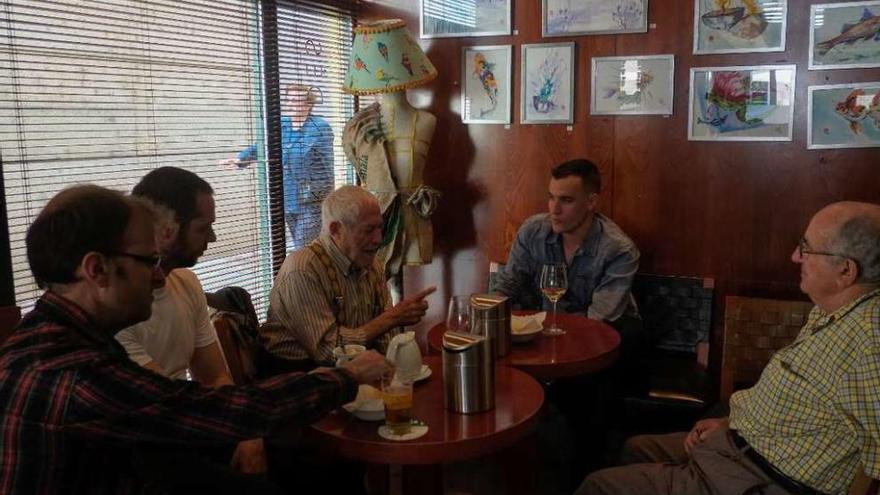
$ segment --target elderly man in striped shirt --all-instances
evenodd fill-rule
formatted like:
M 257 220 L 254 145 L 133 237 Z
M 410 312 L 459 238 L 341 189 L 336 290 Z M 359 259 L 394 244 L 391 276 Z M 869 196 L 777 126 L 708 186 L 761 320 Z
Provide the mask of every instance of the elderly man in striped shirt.
M 322 229 L 320 237 L 307 246 L 288 255 L 277 275 L 271 293 L 267 322 L 261 329 L 265 351 L 258 363 L 260 374 L 266 376 L 285 371 L 310 369 L 320 364 L 332 361 L 334 348 L 341 344 L 359 344 L 383 350 L 400 327 L 419 323 L 429 306 L 424 298 L 436 289 L 431 287 L 406 298 L 392 308 L 383 270 L 376 262 L 376 254 L 383 241 L 383 218 L 376 198 L 362 188 L 344 185 L 326 197 L 322 205 Z
M 860 463 L 871 478 L 880 478 L 880 324 L 880 205 L 844 201 L 829 206 L 816 213 L 791 257 L 801 267 L 801 289 L 816 305 L 795 341 L 775 354 L 754 387 L 735 393 L 730 400 L 730 417 L 700 420 L 689 433 L 636 437 L 627 441 L 622 458 L 632 465 L 603 470 L 586 477 L 577 494 L 721 494 L 846 493 L 855 477 Z

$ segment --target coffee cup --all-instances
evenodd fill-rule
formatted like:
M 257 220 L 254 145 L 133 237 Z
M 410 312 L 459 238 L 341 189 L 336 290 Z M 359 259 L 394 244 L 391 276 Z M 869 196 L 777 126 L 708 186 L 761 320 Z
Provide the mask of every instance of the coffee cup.
M 343 346 L 334 348 L 333 355 L 335 359 L 335 363 L 337 367 L 342 365 L 351 360 L 356 356 L 366 350 L 366 347 L 362 345 L 352 344 L 347 344 Z

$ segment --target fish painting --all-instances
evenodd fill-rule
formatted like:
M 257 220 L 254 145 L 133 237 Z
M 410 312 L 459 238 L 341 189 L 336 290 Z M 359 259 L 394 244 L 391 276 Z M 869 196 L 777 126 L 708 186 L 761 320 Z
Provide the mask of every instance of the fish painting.
M 380 54 L 385 60 L 387 62 L 388 62 L 389 54 L 388 48 L 385 44 L 380 41 L 378 42 L 377 43 L 377 48 Z
M 859 135 L 863 133 L 864 129 L 862 122 L 869 118 L 873 123 L 874 127 L 880 130 L 880 92 L 876 93 L 868 102 L 864 89 L 855 89 L 846 97 L 844 101 L 838 102 L 835 107 L 835 113 L 848 122 L 850 130 L 855 134 Z
M 706 106 L 702 117 L 698 117 L 698 123 L 710 125 L 720 132 L 725 132 L 763 125 L 763 118 L 749 115 L 749 104 L 756 96 L 754 92 L 750 91 L 751 83 L 750 73 L 735 71 L 719 71 L 713 76 L 711 89 L 705 96 Z M 758 94 L 757 99 L 765 99 L 766 95 Z
M 841 33 L 837 36 L 828 40 L 816 44 L 819 55 L 824 55 L 837 46 L 843 44 L 848 45 L 852 45 L 860 41 L 880 41 L 880 15 L 875 15 L 866 7 L 859 22 L 852 24 L 844 24 L 841 29 Z
M 743 39 L 753 39 L 763 34 L 768 26 L 763 10 L 757 5 L 756 0 L 741 0 L 741 5 L 735 5 L 733 0 L 715 0 L 716 9 L 701 15 L 701 22 L 706 26 L 712 29 L 724 31 L 736 37 Z
M 480 118 L 482 118 L 487 114 L 495 110 L 497 106 L 498 92 L 498 87 L 493 70 L 496 64 L 488 62 L 483 53 L 477 52 L 474 56 L 474 68 L 473 75 L 477 76 L 481 82 L 483 89 L 490 100 L 491 106 L 486 109 L 480 109 Z

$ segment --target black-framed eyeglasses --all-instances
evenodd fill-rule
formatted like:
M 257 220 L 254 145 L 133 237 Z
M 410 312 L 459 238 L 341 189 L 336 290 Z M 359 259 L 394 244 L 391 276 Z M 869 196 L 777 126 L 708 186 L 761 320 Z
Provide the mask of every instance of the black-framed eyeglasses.
M 803 258 L 805 254 L 814 255 L 829 256 L 833 256 L 847 259 L 851 259 L 851 257 L 841 253 L 828 252 L 822 251 L 817 251 L 810 249 L 805 238 L 802 238 L 798 244 L 798 253 L 800 258 Z
M 144 255 L 120 251 L 111 251 L 103 253 L 108 256 L 115 256 L 131 258 L 148 266 L 154 269 L 158 269 L 161 265 L 162 257 L 157 255 Z

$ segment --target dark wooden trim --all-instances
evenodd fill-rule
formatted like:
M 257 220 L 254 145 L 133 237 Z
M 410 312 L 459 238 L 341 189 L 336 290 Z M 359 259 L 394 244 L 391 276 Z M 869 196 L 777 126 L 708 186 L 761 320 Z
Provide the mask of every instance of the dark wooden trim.
M 0 155 L 0 276 L 4 282 L 0 286 L 0 305 L 5 306 L 11 306 L 15 304 L 15 296 L 12 265 L 10 239 L 8 225 L 2 155 Z
M 278 5 L 276 0 L 265 0 L 260 2 L 262 18 L 263 62 L 266 96 L 265 126 L 266 132 L 270 214 L 271 242 L 273 272 L 278 272 L 286 254 L 286 233 L 284 215 L 283 169 L 281 141 L 281 95 L 279 65 L 278 20 Z

